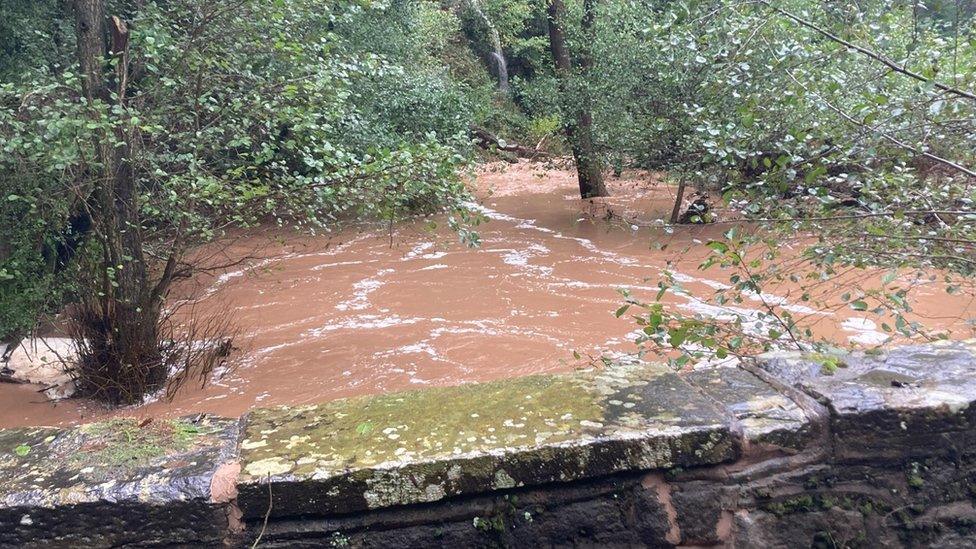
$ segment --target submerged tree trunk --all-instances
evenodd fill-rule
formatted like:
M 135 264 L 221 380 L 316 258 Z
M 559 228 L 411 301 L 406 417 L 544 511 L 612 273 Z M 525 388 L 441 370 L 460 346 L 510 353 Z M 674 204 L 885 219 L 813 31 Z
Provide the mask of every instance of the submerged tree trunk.
M 591 100 L 585 85 L 572 89 L 573 73 L 573 63 L 567 46 L 564 27 L 566 14 L 563 0 L 550 0 L 548 11 L 549 42 L 560 90 L 561 102 L 570 117 L 564 124 L 564 131 L 571 145 L 577 168 L 581 198 L 587 198 L 607 195 L 603 179 L 601 159 L 595 149 L 592 124 Z M 594 0 L 585 0 L 582 27 L 585 35 L 591 40 L 594 28 L 595 14 Z M 587 45 L 581 55 L 579 66 L 584 80 L 592 65 L 592 59 Z M 570 97 L 570 91 L 575 91 L 579 97 Z
M 675 201 L 669 221 L 672 224 L 677 223 L 680 217 L 680 212 L 683 201 L 684 191 L 685 193 L 686 184 L 684 180 L 681 180 L 677 188 Z
M 139 402 L 145 394 L 162 386 L 167 374 L 159 343 L 160 297 L 151 286 L 145 258 L 137 184 L 131 160 L 132 148 L 130 133 L 113 112 L 124 111 L 127 79 L 127 53 L 128 31 L 124 22 L 118 18 L 106 19 L 104 0 L 74 0 L 78 60 L 82 75 L 82 87 L 94 121 L 108 116 L 112 127 L 96 133 L 94 145 L 99 165 L 91 168 L 91 193 L 88 198 L 93 234 L 100 256 L 95 262 L 95 283 L 85 296 L 76 320 L 76 339 L 80 347 L 79 375 L 82 389 L 92 396 L 115 403 Z M 106 68 L 114 58 L 116 68 L 114 78 L 106 78 Z

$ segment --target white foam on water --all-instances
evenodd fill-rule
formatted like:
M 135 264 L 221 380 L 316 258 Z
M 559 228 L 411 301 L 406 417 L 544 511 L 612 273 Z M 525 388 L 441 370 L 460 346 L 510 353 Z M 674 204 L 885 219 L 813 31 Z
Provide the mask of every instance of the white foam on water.
M 882 332 L 877 331 L 877 324 L 873 321 L 869 319 L 861 317 L 853 317 L 844 320 L 841 325 L 842 329 L 847 332 L 851 332 L 854 334 L 847 337 L 850 342 L 868 346 L 875 346 L 880 345 L 888 341 L 890 336 Z
M 822 315 L 829 316 L 834 314 L 828 311 L 820 311 L 805 305 L 791 303 L 788 298 L 781 296 L 765 292 L 758 294 L 751 291 L 745 290 L 741 293 L 752 301 L 761 302 L 770 306 L 774 306 L 793 313 L 809 315 Z M 717 290 L 724 290 L 731 289 L 732 286 L 713 280 L 691 276 L 677 271 L 668 271 L 674 280 L 683 283 L 700 283 Z
M 558 231 L 537 225 L 536 220 L 519 218 L 504 214 L 480 204 L 468 202 L 465 206 L 484 215 L 490 219 L 516 223 L 516 228 L 535 231 L 550 235 L 554 238 L 574 241 L 591 253 L 598 255 L 611 262 L 623 265 L 632 265 L 638 263 L 635 259 L 601 249 L 590 240 L 585 238 L 568 236 Z
M 689 310 L 698 315 L 723 322 L 729 322 L 740 318 L 743 331 L 750 334 L 767 337 L 770 328 L 782 332 L 783 326 L 771 315 L 755 309 L 717 305 L 706 302 L 692 296 L 686 296 L 689 300 L 677 306 Z
M 417 244 L 407 253 L 403 256 L 402 260 L 406 261 L 420 257 L 428 250 L 434 247 L 436 243 L 427 241 L 429 242 L 422 242 Z
M 341 244 L 331 247 L 324 251 L 304 253 L 291 252 L 253 262 L 242 268 L 220 274 L 200 299 L 204 299 L 215 293 L 222 286 L 233 280 L 244 276 L 276 262 L 310 257 L 333 256 L 343 251 L 352 245 L 369 237 L 370 233 L 364 233 Z M 312 270 L 317 270 L 317 267 L 312 267 Z M 322 269 L 329 265 L 327 263 Z M 351 262 L 343 262 L 342 264 Z
M 403 345 L 396 348 L 377 352 L 372 355 L 376 358 L 382 358 L 402 355 L 407 354 L 425 354 L 436 360 L 441 359 L 435 348 L 425 340 L 411 344 Z
M 353 284 L 353 298 L 339 303 L 334 307 L 339 311 L 356 310 L 364 310 L 372 306 L 368 296 L 386 283 L 382 278 L 394 272 L 394 269 L 381 269 L 371 277 L 359 281 Z
M 327 324 L 324 326 L 307 330 L 302 335 L 302 337 L 318 337 L 333 331 L 342 330 L 373 330 L 389 328 L 396 326 L 418 324 L 416 323 L 427 321 L 433 321 L 434 319 L 415 317 L 404 317 L 394 314 L 385 316 L 375 315 L 362 315 Z
M 311 267 L 310 270 L 317 271 L 326 269 L 334 267 L 343 266 L 358 265 L 368 263 L 374 263 L 379 260 L 355 260 L 353 261 L 343 261 L 327 263 L 322 264 Z

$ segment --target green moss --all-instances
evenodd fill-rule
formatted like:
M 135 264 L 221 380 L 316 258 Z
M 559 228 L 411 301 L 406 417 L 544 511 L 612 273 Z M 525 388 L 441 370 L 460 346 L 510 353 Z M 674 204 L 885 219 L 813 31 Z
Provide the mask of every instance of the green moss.
M 804 494 L 783 500 L 779 502 L 772 502 L 765 505 L 764 509 L 777 515 L 778 516 L 814 510 L 819 507 L 812 496 Z
M 581 422 L 603 422 L 603 407 L 599 397 L 569 377 L 536 376 L 498 383 L 477 384 L 335 401 L 315 408 L 257 411 L 251 415 L 247 439 L 242 443 L 252 470 L 247 472 L 256 475 L 255 463 L 270 459 L 282 464 L 294 464 L 288 471 L 295 474 L 312 473 L 318 470 L 363 467 L 396 460 L 467 453 L 473 451 L 569 440 L 579 435 Z
M 674 467 L 667 469 L 664 473 L 666 480 L 673 481 L 679 479 L 681 475 L 685 470 L 683 467 Z
M 921 474 L 923 467 L 919 462 L 911 462 L 906 473 L 906 479 L 908 486 L 918 489 L 924 486 L 925 482 Z
M 840 368 L 845 368 L 848 366 L 841 356 L 832 354 L 816 353 L 806 354 L 806 358 L 820 365 L 822 375 L 833 375 Z
M 826 488 L 834 485 L 835 479 L 829 476 L 821 476 L 819 473 L 811 476 L 804 481 L 804 488 L 809 490 Z
M 802 512 L 806 512 L 838 508 L 851 509 L 855 508 L 856 504 L 851 498 L 847 497 L 839 499 L 835 496 L 824 494 L 803 494 L 788 498 L 782 501 L 769 503 L 763 506 L 764 509 L 779 516 Z
M 79 451 L 70 458 L 78 467 L 87 465 L 122 467 L 143 465 L 156 458 L 175 452 L 184 451 L 192 447 L 197 437 L 201 432 L 197 426 L 180 420 L 157 420 L 142 426 L 136 419 L 124 418 L 82 426 L 81 431 L 85 436 L 85 441 Z
M 531 513 L 527 512 L 521 513 L 519 512 L 517 495 L 506 495 L 502 500 L 493 510 L 489 515 L 482 517 L 475 517 L 473 520 L 473 527 L 489 534 L 498 535 L 502 534 L 508 530 L 510 524 L 514 524 L 519 517 L 527 522 L 531 522 Z
M 788 498 L 782 501 L 768 503 L 762 506 L 763 510 L 782 516 L 796 513 L 826 510 L 835 508 L 858 511 L 863 515 L 877 514 L 886 512 L 889 508 L 868 498 L 825 494 L 803 494 Z
M 655 469 L 715 463 L 731 458 L 736 451 L 724 417 L 701 394 L 664 366 L 637 364 L 563 375 L 533 376 L 501 381 L 340 400 L 315 406 L 257 410 L 248 416 L 241 448 L 242 484 L 250 486 L 266 482 L 316 481 L 308 489 L 320 492 L 325 504 L 341 512 L 437 500 L 458 494 L 514 488 L 525 485 L 575 479 L 635 468 Z

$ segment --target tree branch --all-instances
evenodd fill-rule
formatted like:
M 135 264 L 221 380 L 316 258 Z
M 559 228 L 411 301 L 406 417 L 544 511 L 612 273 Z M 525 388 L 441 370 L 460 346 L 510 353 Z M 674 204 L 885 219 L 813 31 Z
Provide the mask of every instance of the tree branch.
M 897 63 L 889 58 L 872 50 L 845 40 L 810 21 L 802 18 L 792 13 L 772 5 L 768 0 L 759 0 L 775 12 L 780 14 L 807 28 L 812 30 L 831 40 L 884 64 L 896 72 L 925 83 L 931 83 L 934 87 L 954 95 L 976 101 L 976 94 L 947 85 L 931 79 L 912 71 L 906 67 Z

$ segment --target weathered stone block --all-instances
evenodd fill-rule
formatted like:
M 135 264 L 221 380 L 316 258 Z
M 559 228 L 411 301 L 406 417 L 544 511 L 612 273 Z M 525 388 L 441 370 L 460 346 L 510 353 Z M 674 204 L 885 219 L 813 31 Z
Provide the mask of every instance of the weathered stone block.
M 976 341 L 899 348 L 883 356 L 855 354 L 825 361 L 823 356 L 776 355 L 744 368 L 675 373 L 661 366 L 639 365 L 337 401 L 317 406 L 255 411 L 241 433 L 239 421 L 207 418 L 142 423 L 123 419 L 67 429 L 21 429 L 0 432 L 0 547 L 149 546 L 250 546 L 260 535 L 262 547 L 596 546 L 875 547 L 973 547 L 976 536 Z M 245 532 L 234 530 L 240 511 L 243 506 Z
M 737 449 L 728 427 L 729 419 L 708 399 L 663 366 L 637 365 L 567 375 L 526 377 L 519 379 L 337 401 L 322 406 L 260 410 L 249 415 L 242 445 L 242 474 L 239 486 L 241 508 L 248 519 L 263 516 L 268 506 L 269 480 L 274 500 L 272 516 L 325 515 L 439 500 L 446 497 L 606 475 L 623 471 L 699 466 L 734 459 Z
M 726 522 L 726 509 L 731 507 L 726 500 L 725 487 L 713 482 L 697 482 L 676 483 L 671 487 L 670 500 L 675 513 L 675 519 L 682 545 L 710 545 L 720 543 L 729 526 Z
M 107 547 L 128 544 L 219 544 L 228 531 L 227 509 L 213 498 L 212 486 L 220 465 L 234 462 L 240 421 L 202 417 L 188 420 L 159 420 L 142 426 L 135 420 L 116 420 L 67 429 L 32 428 L 0 431 L 0 546 L 42 547 L 63 546 Z M 224 494 L 229 499 L 233 492 Z
M 789 382 L 826 405 L 830 409 L 835 454 L 838 459 L 864 459 L 868 460 L 901 459 L 972 451 L 976 443 L 976 339 L 964 342 L 943 342 L 898 348 L 877 357 L 859 352 L 841 356 L 837 369 L 825 367 L 819 357 L 790 353 L 774 354 L 761 359 L 759 365 L 776 377 Z
M 790 549 L 800 547 L 838 547 L 885 546 L 867 544 L 867 530 L 864 517 L 856 511 L 834 508 L 821 511 L 811 512 L 785 519 L 769 512 L 750 510 L 741 510 L 734 515 L 734 537 L 731 541 L 734 547 L 746 549 L 768 549 L 773 548 Z
M 800 451 L 810 440 L 813 432 L 812 422 L 795 402 L 749 372 L 736 368 L 715 368 L 706 370 L 693 371 L 683 376 L 687 381 L 718 402 L 735 420 L 747 444 L 751 445 L 772 446 Z
M 301 517 L 272 521 L 261 539 L 261 547 L 319 547 L 332 545 L 355 547 L 553 547 L 576 546 L 662 547 L 671 545 L 666 539 L 672 527 L 664 507 L 653 490 L 647 491 L 640 474 L 622 474 L 597 479 L 509 490 L 502 495 L 492 494 L 457 499 L 447 503 L 420 504 L 323 518 Z

